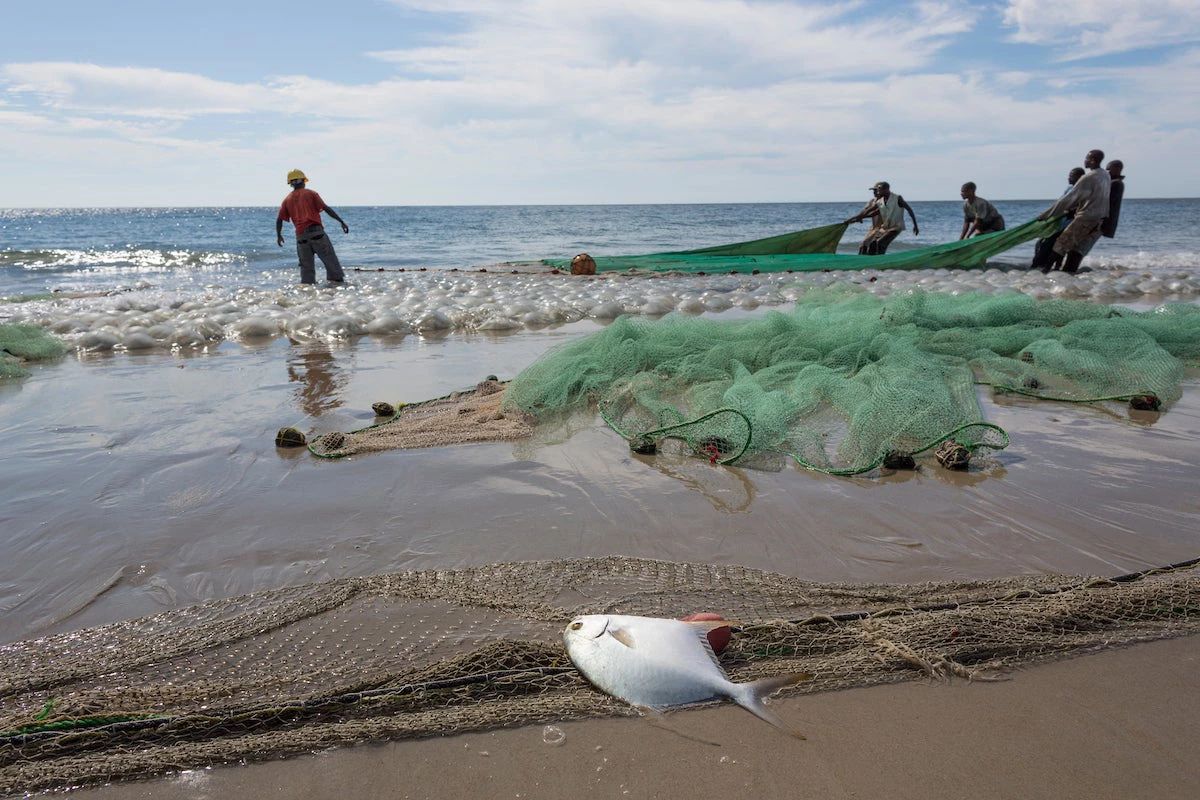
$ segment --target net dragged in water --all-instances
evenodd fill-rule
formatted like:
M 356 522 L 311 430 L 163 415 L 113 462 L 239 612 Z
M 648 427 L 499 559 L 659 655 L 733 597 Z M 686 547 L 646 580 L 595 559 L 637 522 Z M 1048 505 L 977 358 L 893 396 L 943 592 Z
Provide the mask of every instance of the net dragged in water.
M 637 269 L 659 272 L 666 271 L 713 274 L 731 272 L 744 273 L 807 272 L 831 270 L 892 270 L 974 268 L 984 264 L 986 260 L 1032 240 L 1050 235 L 1061 227 L 1057 220 L 1033 220 L 1012 229 L 928 247 L 873 256 L 837 254 L 835 250 L 847 226 L 841 223 L 748 242 L 690 250 L 627 256 L 592 256 L 597 272 Z M 543 259 L 542 264 L 561 269 L 569 269 L 571 263 L 569 259 Z
M 1200 577 L 1193 562 L 1115 579 L 1052 576 L 910 585 L 820 584 L 750 568 L 612 557 L 498 564 L 466 569 L 411 571 L 279 589 L 0 647 L 0 793 L 9 794 L 100 783 L 216 764 L 269 759 L 339 745 L 450 734 L 580 718 L 633 714 L 631 709 L 589 687 L 567 660 L 560 635 L 567 621 L 584 612 L 679 617 L 703 609 L 741 623 L 720 662 L 735 682 L 790 672 L 813 672 L 814 680 L 787 691 L 792 695 L 934 677 L 989 678 L 1014 667 L 1101 648 L 1194 633 L 1200 628 Z

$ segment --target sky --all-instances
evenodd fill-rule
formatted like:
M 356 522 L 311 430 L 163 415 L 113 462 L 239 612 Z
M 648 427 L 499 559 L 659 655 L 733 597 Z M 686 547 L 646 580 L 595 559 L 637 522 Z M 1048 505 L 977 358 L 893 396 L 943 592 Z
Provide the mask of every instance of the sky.
M 330 206 L 867 201 L 871 184 L 884 179 L 909 200 L 954 200 L 967 179 L 989 200 L 1051 198 L 1061 193 L 1067 172 L 1095 147 L 1124 162 L 1128 197 L 1198 197 L 1200 134 L 1200 2 L 1196 0 L 931 0 L 924 2 L 737 0 L 208 0 L 200 4 L 157 0 L 0 0 L 0 207 L 275 205 L 285 195 L 287 170 L 300 167 Z

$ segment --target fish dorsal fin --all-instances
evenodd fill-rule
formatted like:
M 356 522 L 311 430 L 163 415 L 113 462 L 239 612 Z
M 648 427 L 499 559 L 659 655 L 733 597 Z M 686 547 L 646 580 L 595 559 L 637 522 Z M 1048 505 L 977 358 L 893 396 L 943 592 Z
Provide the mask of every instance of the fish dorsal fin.
M 636 643 L 630 631 L 622 628 L 614 628 L 611 623 L 607 631 L 616 641 L 631 649 L 636 649 Z
M 707 635 L 711 631 L 720 628 L 732 626 L 740 624 L 727 620 L 685 620 L 686 623 L 692 627 L 713 663 L 724 673 L 724 669 L 721 665 L 718 657 L 713 649 Z

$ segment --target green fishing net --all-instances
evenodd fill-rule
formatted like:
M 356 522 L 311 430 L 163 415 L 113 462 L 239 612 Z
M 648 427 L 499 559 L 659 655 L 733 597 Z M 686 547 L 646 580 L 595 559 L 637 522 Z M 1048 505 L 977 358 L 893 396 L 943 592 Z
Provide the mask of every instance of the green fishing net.
M 0 323 L 0 379 L 26 376 L 31 373 L 23 366 L 23 362 L 49 359 L 62 356 L 67 350 L 62 342 L 35 325 Z
M 1061 227 L 1057 220 L 1040 221 L 1034 220 L 1013 229 L 934 246 L 876 256 L 838 255 L 835 250 L 847 227 L 845 222 L 743 243 L 691 250 L 630 256 L 593 256 L 598 272 L 634 269 L 699 273 L 738 272 L 803 272 L 828 270 L 973 268 L 990 258 L 1031 240 L 1051 235 Z M 570 259 L 546 259 L 542 263 L 562 269 L 569 269 Z
M 666 442 L 679 443 L 717 463 L 750 463 L 756 458 L 790 457 L 805 467 L 835 474 L 858 474 L 935 448 L 958 447 L 964 460 L 981 447 L 1000 449 L 1009 443 L 1005 431 L 985 421 L 975 384 L 1046 400 L 1086 402 L 1127 399 L 1155 411 L 1178 400 L 1185 363 L 1200 361 L 1200 307 L 1180 303 L 1145 312 L 1081 301 L 1033 299 L 1016 293 L 951 295 L 913 290 L 883 299 L 858 289 L 837 287 L 805 293 L 791 312 L 774 312 L 752 319 L 721 321 L 673 314 L 656 321 L 626 315 L 599 332 L 548 351 L 509 384 L 502 407 L 523 412 L 542 422 L 595 402 L 603 418 L 639 452 L 652 452 Z

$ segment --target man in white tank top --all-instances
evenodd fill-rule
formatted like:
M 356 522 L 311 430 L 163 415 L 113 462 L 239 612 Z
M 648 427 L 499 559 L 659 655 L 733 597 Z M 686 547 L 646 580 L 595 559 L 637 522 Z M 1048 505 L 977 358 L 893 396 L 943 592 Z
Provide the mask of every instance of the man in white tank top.
M 905 229 L 904 211 L 908 212 L 912 219 L 914 235 L 919 235 L 918 224 L 913 210 L 900 195 L 891 193 L 889 182 L 878 182 L 871 188 L 874 198 L 856 215 L 846 220 L 846 224 L 853 222 L 858 223 L 869 217 L 872 218 L 872 228 L 865 236 L 859 250 L 859 255 L 883 255 L 892 241 Z

